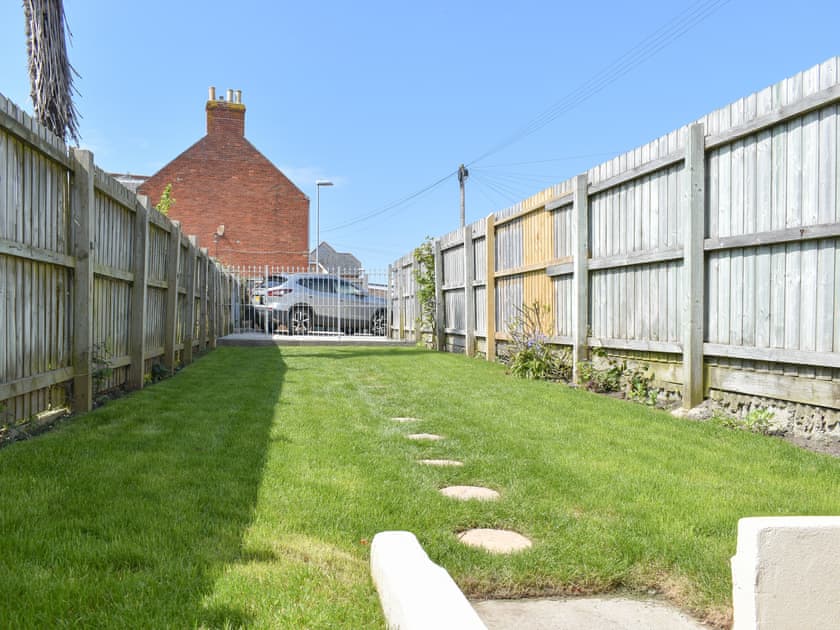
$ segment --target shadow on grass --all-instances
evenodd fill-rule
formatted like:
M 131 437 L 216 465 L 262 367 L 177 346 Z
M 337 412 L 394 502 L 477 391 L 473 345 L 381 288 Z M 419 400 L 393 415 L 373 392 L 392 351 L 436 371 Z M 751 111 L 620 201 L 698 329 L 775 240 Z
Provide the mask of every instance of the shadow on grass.
M 280 352 L 255 352 L 251 349 L 220 348 L 169 380 L 119 400 L 29 442 L 16 444 L 0 451 L 0 586 L 7 602 L 0 608 L 0 627 L 239 627 L 252 620 L 247 611 L 208 604 L 209 595 L 225 566 L 242 560 L 243 535 L 252 522 L 268 448 L 285 448 L 287 437 L 272 434 L 272 423 L 287 368 Z

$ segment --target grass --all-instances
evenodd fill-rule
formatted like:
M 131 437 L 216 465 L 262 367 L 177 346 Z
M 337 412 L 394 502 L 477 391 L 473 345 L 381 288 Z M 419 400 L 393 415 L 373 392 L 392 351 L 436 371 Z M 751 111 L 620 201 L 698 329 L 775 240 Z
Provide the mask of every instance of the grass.
M 656 589 L 702 618 L 725 619 L 730 603 L 729 557 L 735 552 L 737 519 L 751 515 L 840 514 L 840 460 L 799 450 L 779 440 L 672 418 L 665 412 L 552 384 L 510 378 L 499 365 L 413 349 L 358 348 L 292 349 L 221 348 L 174 377 L 65 424 L 50 433 L 0 449 L 0 585 L 6 601 L 0 609 L 0 627 L 164 627 L 379 628 L 384 625 L 368 570 L 369 542 L 378 530 L 413 530 L 433 560 L 443 565 L 468 594 L 479 597 Z M 510 527 L 532 538 L 535 548 L 510 557 L 494 556 L 459 545 L 453 533 L 474 526 Z M 503 494 L 497 503 L 456 502 L 441 496 L 437 489 L 450 484 L 488 485 Z M 414 462 L 423 456 L 463 459 L 462 468 L 427 468 Z M 444 434 L 445 441 L 427 444 L 407 441 L 404 434 L 419 431 Z M 421 424 L 396 424 L 393 416 L 422 417 Z

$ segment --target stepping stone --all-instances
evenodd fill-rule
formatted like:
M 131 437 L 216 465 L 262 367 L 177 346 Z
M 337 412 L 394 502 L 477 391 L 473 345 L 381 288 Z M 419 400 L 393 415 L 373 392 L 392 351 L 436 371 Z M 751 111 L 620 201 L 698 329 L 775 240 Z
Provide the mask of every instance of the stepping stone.
M 407 439 L 420 441 L 424 440 L 433 441 L 442 440 L 443 436 L 438 435 L 434 434 L 424 433 L 420 433 L 418 434 L 410 434 L 405 437 L 409 438 Z
M 421 420 L 419 418 L 409 417 L 393 417 L 392 420 L 399 423 L 404 423 L 417 422 Z
M 478 528 L 464 531 L 457 535 L 459 540 L 467 546 L 481 548 L 491 553 L 500 554 L 508 554 L 529 548 L 533 545 L 529 539 L 516 532 L 505 530 Z
M 463 466 L 463 462 L 455 460 L 445 459 L 422 459 L 417 461 L 419 463 L 432 466 L 444 467 L 449 466 L 454 466 L 456 467 Z
M 443 488 L 439 491 L 445 496 L 460 500 L 469 500 L 473 499 L 481 501 L 490 501 L 498 499 L 500 495 L 498 492 L 489 488 L 476 486 L 451 486 Z

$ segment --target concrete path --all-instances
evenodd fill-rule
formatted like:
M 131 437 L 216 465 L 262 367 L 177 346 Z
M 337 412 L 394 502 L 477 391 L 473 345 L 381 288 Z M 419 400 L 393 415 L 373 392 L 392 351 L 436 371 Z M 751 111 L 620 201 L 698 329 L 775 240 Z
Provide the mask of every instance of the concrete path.
M 471 602 L 474 608 L 489 630 L 709 630 L 706 626 L 665 603 L 652 600 L 634 600 L 622 598 L 589 597 L 585 598 L 502 600 L 494 600 Z
M 260 332 L 249 331 L 249 332 L 234 333 L 217 339 L 217 344 L 221 346 L 414 346 L 416 343 L 403 340 L 395 340 L 380 336 L 364 335 L 344 335 L 318 332 L 309 335 L 293 336 L 286 334 L 276 334 L 270 335 Z

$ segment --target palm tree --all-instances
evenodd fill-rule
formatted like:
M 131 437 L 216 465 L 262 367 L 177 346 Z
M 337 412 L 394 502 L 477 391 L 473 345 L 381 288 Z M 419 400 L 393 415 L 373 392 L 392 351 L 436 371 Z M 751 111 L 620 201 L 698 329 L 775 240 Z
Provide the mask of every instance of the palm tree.
M 79 76 L 68 60 L 65 32 L 65 15 L 62 0 L 23 0 L 26 23 L 28 66 L 31 84 L 31 94 L 36 118 L 62 140 L 73 139 L 78 146 L 79 138 L 78 121 L 79 115 L 73 100 L 74 87 L 73 82 L 74 75 Z

